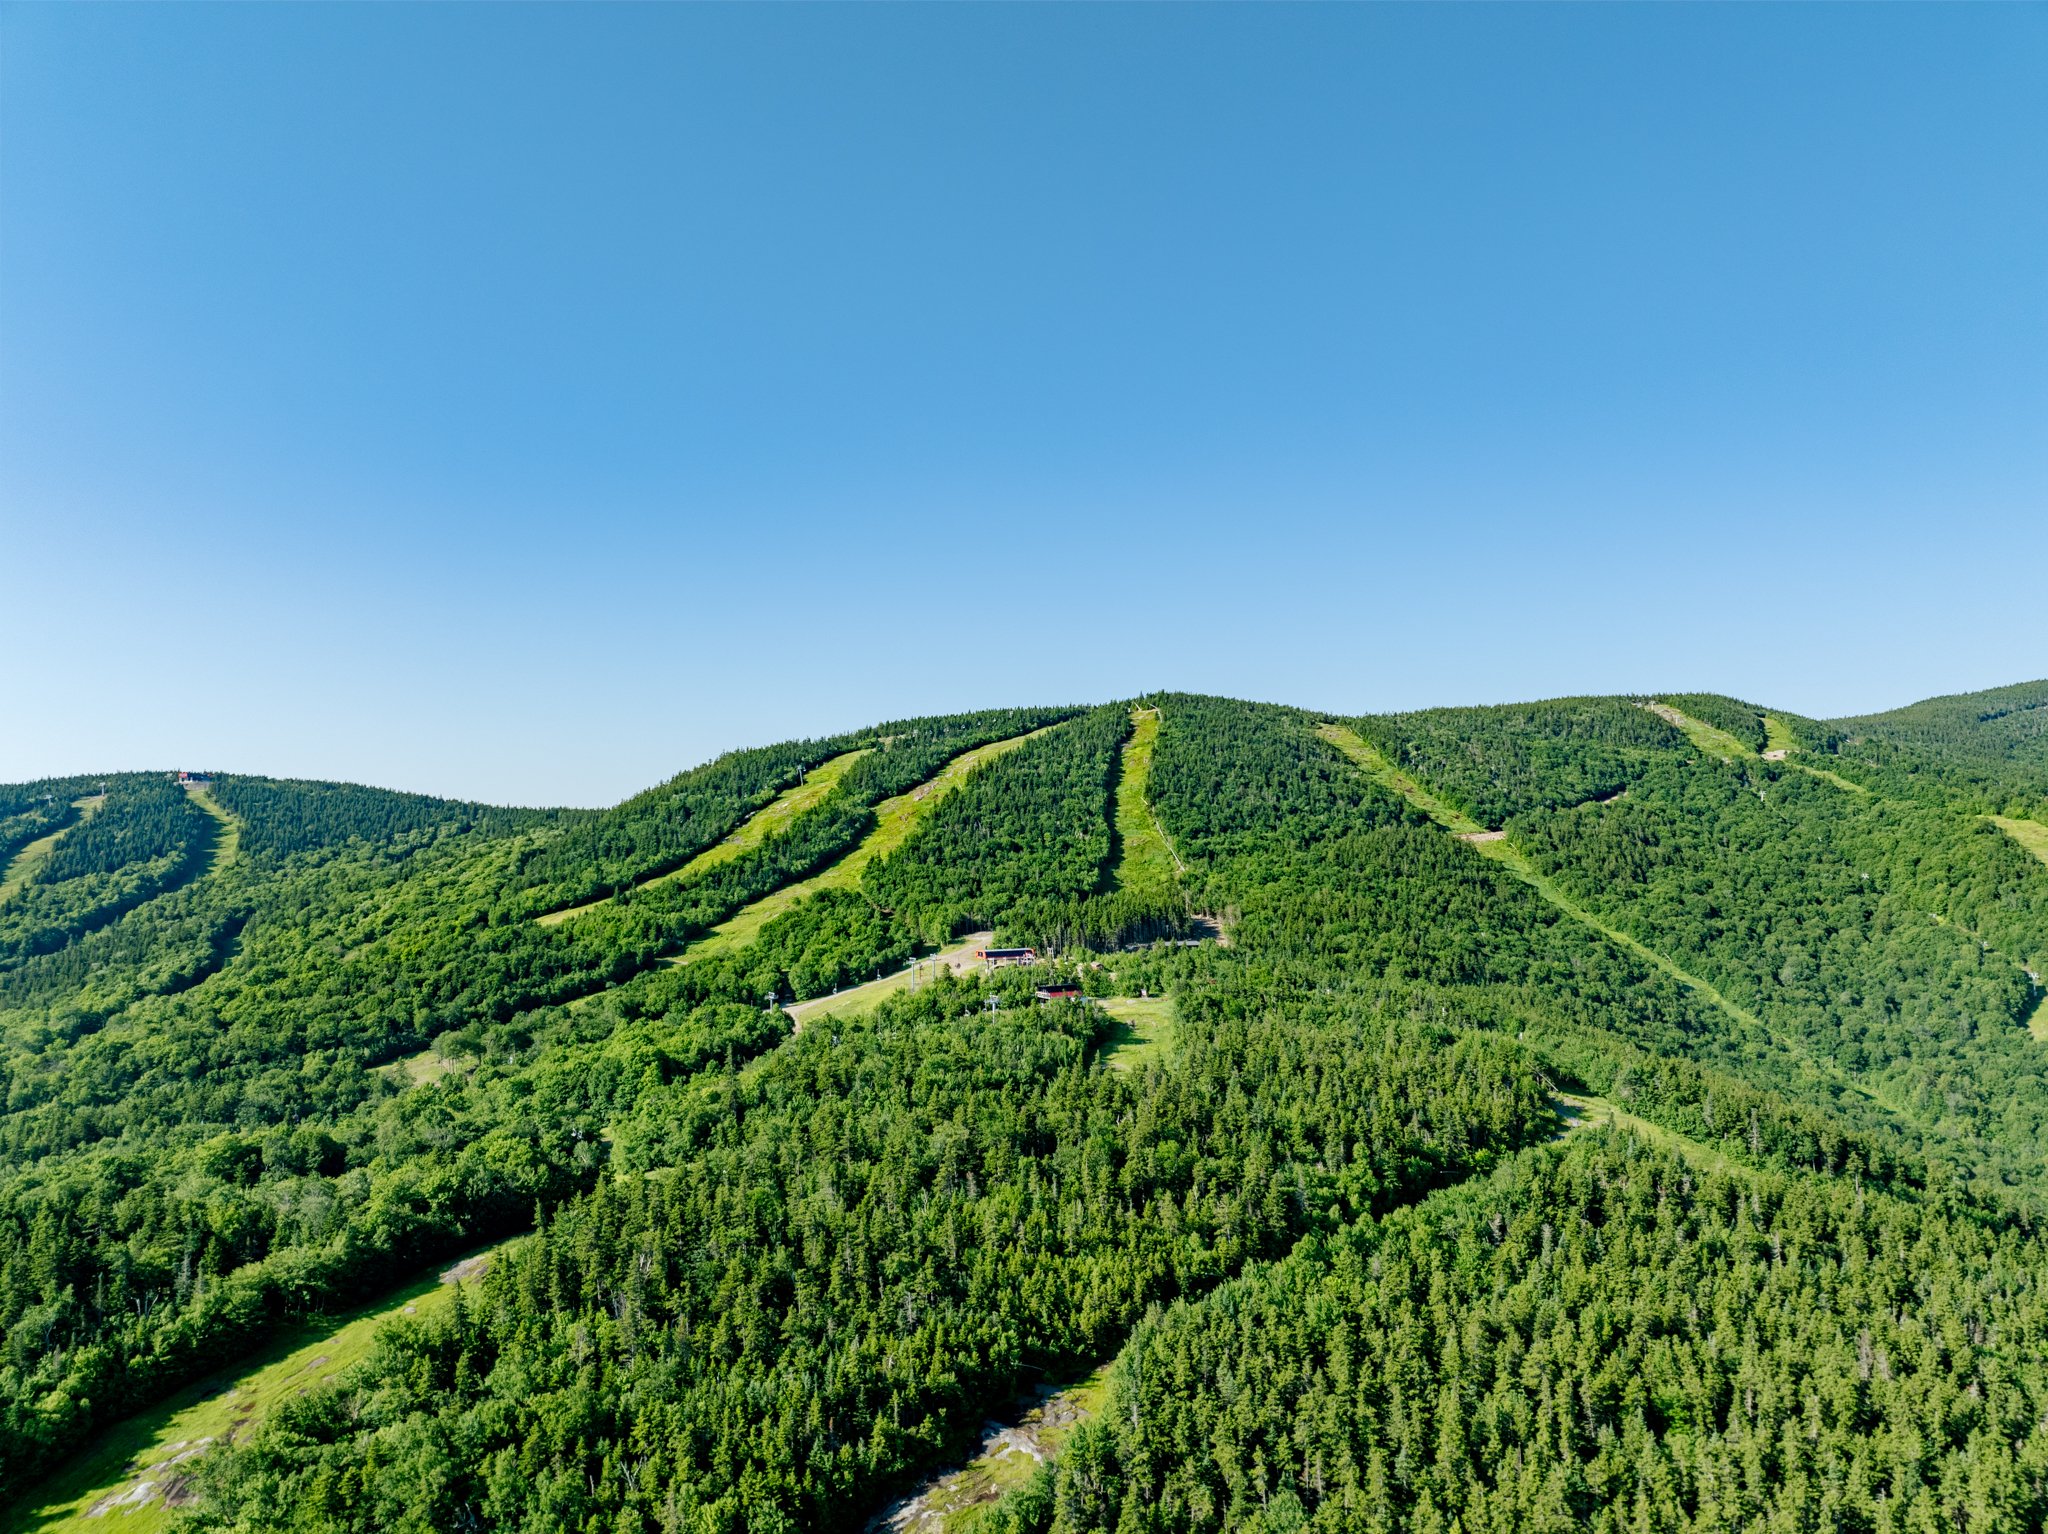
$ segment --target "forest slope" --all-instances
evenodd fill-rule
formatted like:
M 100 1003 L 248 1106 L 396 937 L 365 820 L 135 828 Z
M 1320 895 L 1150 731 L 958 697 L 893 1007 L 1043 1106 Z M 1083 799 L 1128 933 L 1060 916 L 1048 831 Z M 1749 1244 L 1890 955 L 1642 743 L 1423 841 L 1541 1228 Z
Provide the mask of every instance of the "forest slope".
M 140 1411 L 321 1315 L 378 1301 L 389 1274 L 530 1229 L 469 1298 L 368 1341 L 359 1359 L 197 1462 L 189 1526 L 220 1529 L 853 1528 L 920 1479 L 973 1456 L 987 1413 L 1038 1378 L 1109 1368 L 1109 1407 L 986 1519 L 1013 1530 L 1726 1526 L 2041 1528 L 2048 1514 L 2047 1251 L 2048 1069 L 2028 1029 L 2048 966 L 2048 867 L 1987 818 L 2029 819 L 2032 693 L 2025 688 L 1830 725 L 1712 694 L 1580 699 L 1351 719 L 1170 692 L 1088 709 L 993 709 L 730 754 L 605 812 L 510 811 L 345 787 L 221 777 L 211 793 L 238 836 L 161 775 L 0 787 L 2 851 L 44 847 L 0 910 L 0 1498 Z M 1041 952 L 1037 967 L 949 975 L 793 1032 L 780 1009 L 982 930 Z M 1567 1092 L 1613 1104 L 1612 1124 L 1560 1135 Z M 1218 913 L 1232 944 L 1181 945 L 1196 910 Z M 460 1070 L 377 1070 L 430 1045 Z

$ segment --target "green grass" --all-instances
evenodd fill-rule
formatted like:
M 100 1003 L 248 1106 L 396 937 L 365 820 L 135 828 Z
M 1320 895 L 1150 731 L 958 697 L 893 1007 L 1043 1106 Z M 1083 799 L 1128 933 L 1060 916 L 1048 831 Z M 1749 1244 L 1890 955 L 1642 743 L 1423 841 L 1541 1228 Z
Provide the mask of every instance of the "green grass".
M 232 864 L 239 855 L 240 824 L 212 796 L 207 788 L 187 788 L 188 797 L 219 824 L 219 828 L 206 871 L 210 875 Z
M 1611 1129 L 1628 1132 L 1664 1150 L 1693 1162 L 1705 1171 L 1752 1177 L 1758 1174 L 1714 1148 L 1629 1113 L 1603 1097 L 1560 1093 L 1557 1099 L 1566 1134 Z
M 925 784 L 876 806 L 877 825 L 857 847 L 822 872 L 755 901 L 672 961 L 686 963 L 751 943 L 767 923 L 802 900 L 827 889 L 855 889 L 867 865 L 901 846 L 920 822 L 979 767 L 1053 728 L 1047 727 L 963 752 Z
M 1776 1032 L 1756 1014 L 1734 1002 L 1709 981 L 1695 975 L 1579 904 L 1500 833 L 1483 833 L 1471 819 L 1445 805 L 1388 763 L 1384 756 L 1350 730 L 1336 724 L 1324 724 L 1318 731 L 1378 781 L 1400 793 L 1438 824 L 1467 842 L 1481 855 L 1505 867 L 1558 909 L 1680 982 L 1748 1030 L 1769 1039 L 1817 1077 L 1852 1090 L 1894 1112 L 1897 1106 L 1847 1078 L 1836 1067 L 1816 1059 L 1803 1045 Z
M 1986 817 L 2028 852 L 2044 862 L 2048 862 L 2048 826 L 2032 820 L 1993 815 Z
M 1691 717 L 1666 704 L 1653 702 L 1644 706 L 1681 729 L 1702 752 L 1727 762 L 1756 757 L 1757 753 L 1735 736 Z M 1784 764 L 1850 793 L 1868 797 L 1872 791 L 1829 770 L 1787 758 Z M 1765 715 L 1766 750 L 1796 752 L 1798 748 L 1788 725 L 1777 716 Z
M 27 844 L 9 862 L 4 874 L 0 876 L 0 902 L 4 900 L 29 882 L 52 854 L 58 842 L 74 828 L 89 819 L 104 802 L 104 794 L 72 800 L 73 806 L 81 812 L 77 819 L 49 834 Z
M 1318 727 L 1317 734 L 1334 745 L 1376 782 L 1405 799 L 1453 834 L 1469 839 L 1486 833 L 1486 829 L 1470 817 L 1435 796 L 1417 781 L 1394 766 L 1384 755 L 1349 728 L 1333 723 L 1326 723 Z
M 1119 889 L 1169 890 L 1185 870 L 1151 808 L 1148 798 L 1149 772 L 1161 725 L 1161 715 L 1158 709 L 1133 710 L 1133 733 L 1123 748 L 1115 800 L 1115 827 L 1121 852 L 1115 873 Z
M 771 836 L 787 828 L 799 815 L 818 804 L 829 794 L 853 763 L 868 753 L 866 747 L 841 754 L 811 770 L 802 782 L 775 797 L 772 801 L 747 819 L 733 834 L 676 869 L 647 882 L 642 888 L 688 879 L 758 847 Z M 541 925 L 554 925 L 610 903 L 611 897 L 538 916 Z
M 1122 1071 L 1135 1071 L 1162 1059 L 1172 1048 L 1175 1020 L 1171 999 L 1166 997 L 1134 998 L 1121 997 L 1104 999 L 1099 1004 L 1115 1021 L 1114 1028 L 1099 1057 L 1111 1068 Z
M 1747 744 L 1732 734 L 1687 715 L 1665 703 L 1654 701 L 1641 705 L 1680 729 L 1702 753 L 1730 762 L 1757 755 Z
M 168 1525 L 175 1511 L 160 1500 L 166 1481 L 189 1469 L 188 1459 L 209 1440 L 242 1439 L 278 1407 L 369 1355 L 379 1326 L 403 1316 L 424 1317 L 449 1304 L 457 1287 L 431 1271 L 377 1303 L 339 1317 L 302 1326 L 236 1367 L 193 1385 L 157 1407 L 115 1425 L 0 1518 L 0 1534 L 154 1534 Z M 93 1515 L 93 1507 L 131 1492 L 143 1480 L 156 1483 L 147 1499 Z M 466 1264 L 487 1254 L 481 1251 L 463 1260 Z
M 1842 790 L 1859 796 L 1870 797 L 1873 793 L 1869 788 L 1845 778 L 1830 770 L 1817 767 L 1802 761 L 1788 760 L 1785 764 L 1809 775 L 1827 782 Z
M 877 1530 L 899 1530 L 903 1534 L 967 1534 L 1000 1499 L 1029 1482 L 1041 1460 L 1055 1459 L 1076 1428 L 1099 1413 L 1108 1394 L 1109 1365 L 1103 1365 L 1082 1381 L 1051 1393 L 1022 1414 L 1015 1424 L 985 1436 L 981 1452 L 963 1467 L 925 1484 L 913 1497 L 898 1504 L 869 1526 Z
M 416 1054 L 398 1059 L 374 1068 L 378 1072 L 413 1086 L 436 1082 L 452 1074 L 467 1073 L 475 1068 L 477 1061 L 473 1056 L 458 1056 L 451 1058 L 440 1053 L 436 1046 L 430 1046 Z
M 829 995 L 794 1004 L 784 1009 L 798 1028 L 815 1018 L 827 1014 L 844 1018 L 861 1017 L 874 1010 L 886 997 L 908 989 L 927 978 L 936 978 L 941 966 L 957 972 L 973 966 L 973 952 L 992 941 L 992 932 L 972 933 L 955 947 L 914 961 L 891 974 Z

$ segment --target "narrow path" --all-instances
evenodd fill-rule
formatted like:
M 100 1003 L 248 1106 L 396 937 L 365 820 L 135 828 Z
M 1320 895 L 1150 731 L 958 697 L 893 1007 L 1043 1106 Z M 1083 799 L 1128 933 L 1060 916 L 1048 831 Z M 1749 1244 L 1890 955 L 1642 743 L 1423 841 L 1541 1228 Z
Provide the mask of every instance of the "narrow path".
M 1771 761 L 1827 782 L 1843 791 L 1868 798 L 1872 791 L 1831 771 L 1793 758 L 1799 749 L 1789 726 L 1778 716 L 1763 714 L 1767 743 L 1761 755 L 1734 735 L 1684 714 L 1668 704 L 1653 701 L 1641 705 L 1683 731 L 1702 751 L 1730 764 L 1742 759 Z
M 380 1326 L 404 1316 L 423 1317 L 450 1304 L 457 1285 L 477 1281 L 500 1246 L 477 1250 L 440 1272 L 426 1274 L 373 1304 L 336 1318 L 306 1323 L 249 1358 L 189 1387 L 161 1404 L 113 1426 L 0 1517 L 0 1534 L 157 1534 L 192 1497 L 193 1462 L 215 1443 L 241 1441 L 275 1409 L 368 1355 Z
M 105 793 L 72 800 L 72 808 L 79 812 L 77 817 L 44 836 L 25 845 L 9 862 L 4 874 L 0 876 L 0 900 L 6 899 L 29 882 L 54 851 L 58 843 L 74 829 L 88 821 L 105 802 Z
M 1104 1365 L 1085 1379 L 1062 1389 L 1044 1391 L 1010 1415 L 1013 1420 L 986 1422 L 980 1452 L 962 1468 L 934 1478 L 872 1519 L 867 1526 L 868 1534 L 945 1534 L 970 1527 L 980 1512 L 1025 1483 L 1039 1465 L 1055 1457 L 1076 1428 L 1100 1411 L 1108 1392 L 1108 1365 Z
M 864 1534 L 970 1534 L 984 1511 L 1024 1485 L 1040 1465 L 1055 1460 L 1076 1429 L 1099 1414 L 1107 1403 L 1112 1358 L 1076 1384 L 1043 1391 L 1004 1420 L 985 1423 L 979 1453 L 960 1468 L 934 1476 L 869 1521 Z M 1751 1169 L 1700 1143 L 1631 1114 L 1604 1098 L 1559 1093 L 1554 1100 L 1560 1124 L 1557 1137 L 1612 1128 L 1631 1133 L 1708 1171 L 1725 1171 L 1740 1176 L 1755 1176 Z M 1462 1183 L 1429 1192 L 1420 1203 L 1457 1195 Z M 1523 1147 L 1516 1156 L 1540 1155 L 1547 1147 L 1541 1142 Z
M 1436 800 L 1353 731 L 1331 722 L 1318 726 L 1318 732 L 1376 780 L 1400 792 L 1439 825 L 1473 846 L 1480 855 L 1507 868 L 1560 910 L 1691 989 L 1745 1029 L 1771 1041 L 1819 1077 L 1853 1091 L 1893 1113 L 1898 1109 L 1812 1053 L 1801 1044 L 1780 1034 L 1756 1014 L 1732 1001 L 1709 981 L 1687 971 L 1665 955 L 1598 917 L 1562 890 L 1502 833 L 1488 833 L 1469 818 Z
M 1750 1177 L 1758 1175 L 1755 1170 L 1698 1141 L 1631 1114 L 1604 1097 L 1559 1092 L 1554 1099 L 1562 1124 L 1557 1139 L 1581 1132 L 1608 1128 L 1623 1130 L 1693 1162 L 1706 1170 Z
M 820 873 L 787 886 L 752 903 L 668 963 L 687 963 L 749 944 L 771 919 L 822 890 L 856 888 L 867 865 L 901 846 L 926 816 L 980 767 L 1059 726 L 1053 725 L 966 751 L 923 784 L 876 807 L 877 825 L 859 845 Z
M 1745 757 L 1753 758 L 1757 755 L 1746 743 L 1730 733 L 1687 715 L 1672 706 L 1656 701 L 1648 701 L 1640 706 L 1679 729 L 1703 752 L 1726 762 L 1732 762 Z
M 240 823 L 202 786 L 187 786 L 188 798 L 218 823 L 214 845 L 203 876 L 209 876 L 234 863 L 239 855 Z
M 811 1019 L 827 1013 L 846 1018 L 862 1016 L 873 1010 L 884 998 L 937 978 L 942 971 L 958 974 L 975 967 L 977 951 L 991 943 L 994 933 L 985 931 L 971 934 L 955 947 L 914 961 L 889 975 L 827 995 L 792 1004 L 783 1009 L 798 1030 Z
M 1121 750 L 1113 815 L 1120 853 L 1115 875 L 1117 888 L 1166 889 L 1187 870 L 1157 818 L 1148 797 L 1150 767 L 1163 720 L 1159 708 L 1132 710 L 1133 732 Z
M 787 828 L 800 814 L 818 804 L 831 792 L 854 762 L 869 753 L 866 747 L 835 756 L 808 772 L 800 783 L 776 796 L 772 801 L 749 817 L 729 836 L 676 869 L 634 887 L 640 890 L 688 879 L 759 846 L 771 836 Z M 536 917 L 539 925 L 552 926 L 612 903 L 610 896 Z

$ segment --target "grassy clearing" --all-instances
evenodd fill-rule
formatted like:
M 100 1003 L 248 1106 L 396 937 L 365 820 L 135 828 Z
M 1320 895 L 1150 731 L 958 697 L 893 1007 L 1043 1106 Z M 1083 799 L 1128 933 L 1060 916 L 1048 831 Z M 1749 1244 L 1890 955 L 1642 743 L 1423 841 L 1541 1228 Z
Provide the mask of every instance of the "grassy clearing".
M 442 1272 L 425 1274 L 395 1294 L 345 1316 L 303 1326 L 238 1366 L 187 1388 L 159 1406 L 115 1426 L 0 1518 L 0 1534 L 158 1534 L 176 1514 L 164 1497 L 181 1499 L 191 1460 L 215 1441 L 242 1439 L 279 1406 L 369 1355 L 378 1327 L 401 1316 L 426 1316 L 450 1303 L 458 1284 L 478 1277 L 492 1249 L 483 1249 Z
M 1175 1017 L 1171 1000 L 1166 997 L 1132 998 L 1106 998 L 1098 1004 L 1115 1020 L 1115 1026 L 1100 1055 L 1101 1060 L 1114 1070 L 1134 1071 L 1160 1060 L 1170 1052 L 1174 1039 Z
M 992 932 L 973 933 L 951 949 L 922 958 L 889 975 L 832 994 L 791 1005 L 784 1010 L 798 1029 L 814 1018 L 828 1014 L 844 1018 L 864 1017 L 886 998 L 937 976 L 942 968 L 958 974 L 976 965 L 975 952 L 993 940 Z
M 868 752 L 866 747 L 838 755 L 810 771 L 801 783 L 785 791 L 747 819 L 733 834 L 676 869 L 646 882 L 640 889 L 688 879 L 762 845 L 769 837 L 787 828 L 798 816 L 817 805 L 833 790 L 851 765 Z M 536 917 L 539 925 L 555 925 L 612 902 L 610 897 Z
M 29 882 L 52 854 L 56 846 L 70 831 L 90 818 L 104 802 L 104 794 L 72 800 L 73 808 L 80 812 L 77 819 L 49 834 L 25 845 L 8 863 L 4 875 L 0 875 L 0 900 L 4 900 Z
M 1563 1134 L 1610 1129 L 1631 1133 L 1659 1148 L 1687 1159 L 1708 1172 L 1723 1172 L 1738 1176 L 1755 1176 L 1755 1172 L 1711 1147 L 1629 1113 L 1603 1097 L 1562 1093 L 1557 1097 L 1560 1118 L 1564 1121 Z
M 827 889 L 855 889 L 867 865 L 900 847 L 924 818 L 979 767 L 1057 726 L 1048 727 L 963 752 L 925 784 L 876 806 L 877 825 L 857 847 L 821 873 L 792 884 L 749 905 L 671 962 L 685 963 L 749 944 L 767 923 L 802 900 Z
M 1755 757 L 1756 753 L 1744 742 L 1732 734 L 1693 718 L 1664 703 L 1652 701 L 1641 706 L 1680 729 L 1696 747 L 1704 753 L 1726 762 Z
M 430 1046 L 416 1054 L 395 1060 L 374 1068 L 377 1073 L 389 1076 L 407 1086 L 431 1084 L 453 1074 L 466 1074 L 474 1069 L 478 1062 L 474 1056 L 449 1057 L 440 1053 L 436 1047 Z
M 1055 1458 L 1075 1429 L 1099 1413 L 1109 1391 L 1107 1364 L 1080 1382 L 1042 1396 L 1011 1425 L 990 1424 L 978 1455 L 962 1468 L 926 1484 L 917 1494 L 894 1505 L 869 1525 L 871 1530 L 900 1534 L 963 1534 L 980 1522 L 982 1513 L 1029 1480 L 1040 1463 Z
M 1133 710 L 1133 733 L 1123 748 L 1115 800 L 1115 826 L 1120 852 L 1115 875 L 1119 889 L 1168 890 L 1185 870 L 1150 806 L 1148 796 L 1149 772 L 1163 718 L 1158 709 Z
M 1317 733 L 1340 750 L 1372 779 L 1420 809 L 1438 824 L 1458 836 L 1469 839 L 1486 834 L 1487 828 L 1434 795 L 1417 781 L 1397 768 L 1380 752 L 1352 730 L 1334 723 L 1326 723 L 1318 727 Z
M 2014 840 L 2025 850 L 2048 864 L 2048 826 L 2032 820 L 1990 815 L 1987 819 Z
M 1643 706 L 1682 730 L 1702 752 L 1726 762 L 1757 758 L 1757 753 L 1737 737 L 1688 716 L 1666 704 L 1652 702 Z M 1870 790 L 1831 771 L 1796 760 L 1772 758 L 1852 794 L 1869 797 Z M 1766 753 L 1798 751 L 1798 747 L 1788 725 L 1777 716 L 1763 715 L 1766 732 Z
M 219 824 L 219 828 L 206 871 L 210 875 L 232 864 L 239 855 L 240 824 L 212 796 L 205 787 L 187 787 L 188 797 Z
M 1789 761 L 1785 763 L 1809 775 L 1823 780 L 1844 791 L 1869 798 L 1873 790 L 1845 778 L 1830 770 L 1816 767 L 1802 761 Z
M 1847 1088 L 1894 1112 L 1897 1107 L 1843 1075 L 1837 1068 L 1819 1061 L 1801 1045 L 1770 1028 L 1761 1017 L 1731 1000 L 1710 982 L 1680 967 L 1671 959 L 1600 918 L 1566 893 L 1503 834 L 1483 834 L 1472 820 L 1435 799 L 1349 729 L 1326 723 L 1318 732 L 1383 784 L 1401 793 L 1439 825 L 1466 841 L 1478 854 L 1509 869 L 1555 907 L 1686 986 L 1743 1027 L 1773 1041 L 1817 1077 Z

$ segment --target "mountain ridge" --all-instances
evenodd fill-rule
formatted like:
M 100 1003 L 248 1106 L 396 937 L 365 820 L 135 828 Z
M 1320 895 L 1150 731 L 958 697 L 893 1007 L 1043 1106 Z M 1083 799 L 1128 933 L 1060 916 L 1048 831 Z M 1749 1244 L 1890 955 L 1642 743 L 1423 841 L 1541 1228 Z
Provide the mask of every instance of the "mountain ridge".
M 1270 1518 L 1496 1516 L 1509 1504 L 1596 1524 L 1668 1481 L 1684 1518 L 1718 1518 L 1711 1474 L 1676 1470 L 1688 1432 L 1708 1457 L 1752 1453 L 1744 1414 L 1704 1408 L 1653 1359 L 1583 1350 L 1554 1379 L 1590 1401 L 1583 1443 L 1516 1427 L 1513 1391 L 1491 1377 L 1485 1449 L 1411 1448 L 1403 1470 L 1337 1375 L 1311 1370 L 1241 1400 L 1213 1370 L 1164 1400 L 1154 1370 L 1243 1355 L 1227 1307 L 1277 1306 L 1274 1335 L 1361 1337 L 1323 1306 L 1423 1314 L 1352 1269 L 1467 1185 L 1598 1224 L 1596 1190 L 1640 1165 L 1694 1178 L 1680 1203 L 1620 1197 L 1635 1252 L 1667 1247 L 1727 1306 L 1774 1280 L 1723 1255 L 1730 1220 L 1805 1263 L 1793 1315 L 1752 1364 L 1770 1391 L 1839 1390 L 1824 1303 L 1850 1270 L 1800 1231 L 1837 1221 L 1875 1253 L 1940 1242 L 1956 1255 L 1931 1310 L 1982 1337 L 1892 1376 L 1882 1400 L 1822 1412 L 1814 1451 L 1881 1503 L 1976 1519 L 1969 1486 L 1999 1484 L 2006 1527 L 2041 1518 L 2048 1383 L 2024 1361 L 2048 1278 L 2048 1070 L 2030 1033 L 2048 966 L 2048 866 L 2005 826 L 2037 824 L 2048 759 L 2006 704 L 2048 688 L 2029 683 L 1848 721 L 1814 721 L 1714 694 L 1594 697 L 1356 717 L 1166 691 L 1112 704 L 954 714 L 726 754 L 599 812 L 525 812 L 364 788 L 219 775 L 206 790 L 233 832 L 167 777 L 114 774 L 90 817 L 59 793 L 86 779 L 0 786 L 17 847 L 59 838 L 0 907 L 0 1486 L 10 1498 L 101 1432 L 311 1317 L 368 1304 L 393 1275 L 528 1230 L 463 1297 L 203 1458 L 183 1520 L 202 1528 L 527 1526 L 559 1516 L 724 1527 L 849 1527 L 959 1452 L 1032 1371 L 1112 1369 L 1104 1412 L 989 1518 L 1027 1528 L 1274 1526 Z M 843 1014 L 823 998 L 982 929 L 1031 964 L 930 974 Z M 1925 1462 L 1857 1447 L 1875 1424 L 1940 1398 L 1981 1400 Z M 1592 1246 L 1530 1239 L 1542 1278 L 1638 1307 Z M 1171 1022 L 1132 1064 L 1113 1065 L 1116 998 L 1170 997 Z M 1466 1302 L 1511 1329 L 1517 1272 L 1472 1258 Z M 1896 1361 L 1911 1340 L 1873 1295 L 1845 1302 Z M 1565 1092 L 1610 1102 L 1610 1123 L 1557 1141 Z M 1335 1425 L 1314 1454 L 1279 1426 L 1310 1405 Z M 1624 1356 L 1656 1399 L 1600 1396 Z M 1382 1389 L 1421 1355 L 1365 1349 Z M 1683 1322 L 1695 1372 L 1729 1364 Z M 1229 1468 L 1255 1442 L 1268 1480 Z

